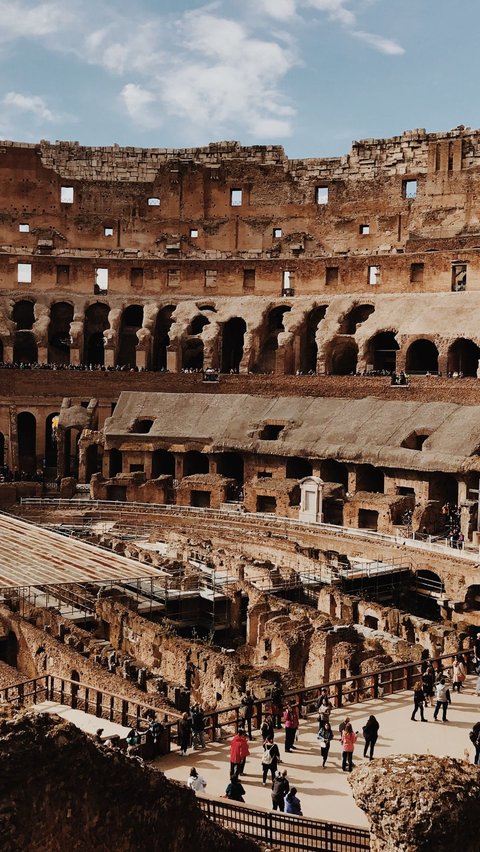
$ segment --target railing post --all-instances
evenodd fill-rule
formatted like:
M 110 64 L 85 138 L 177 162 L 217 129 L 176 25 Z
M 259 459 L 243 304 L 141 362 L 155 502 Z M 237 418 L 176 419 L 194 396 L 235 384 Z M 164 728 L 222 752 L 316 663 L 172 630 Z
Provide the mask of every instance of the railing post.
M 379 695 L 379 673 L 377 672 L 373 674 L 373 697 L 374 699 L 378 699 Z
M 65 682 L 63 678 L 61 679 L 60 688 L 60 704 L 64 705 L 65 701 Z
M 103 696 L 101 691 L 97 689 L 96 696 L 96 716 L 101 718 L 102 714 L 102 700 Z
M 128 700 L 122 700 L 121 713 L 122 726 L 129 727 L 128 716 Z

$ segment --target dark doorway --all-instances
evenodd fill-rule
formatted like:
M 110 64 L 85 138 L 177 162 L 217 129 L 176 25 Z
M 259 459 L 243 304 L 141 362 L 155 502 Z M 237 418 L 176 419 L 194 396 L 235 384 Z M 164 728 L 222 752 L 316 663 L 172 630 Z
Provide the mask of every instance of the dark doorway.
M 193 490 L 191 492 L 191 498 L 190 505 L 194 507 L 205 508 L 210 508 L 211 498 L 211 493 L 207 491 Z
M 86 472 L 85 476 L 87 484 L 91 478 L 94 474 L 101 472 L 102 466 L 97 444 L 92 444 L 87 447 L 85 460 Z
M 156 478 L 162 475 L 169 475 L 175 478 L 175 458 L 174 454 L 164 449 L 156 449 L 152 455 L 152 477 Z
M 204 346 L 203 341 L 197 338 L 190 338 L 183 342 L 182 347 L 182 369 L 189 370 L 199 371 L 203 369 L 204 357 Z
M 105 362 L 104 337 L 104 332 L 109 326 L 108 316 L 109 314 L 109 306 L 103 303 L 97 302 L 89 306 L 85 313 L 84 332 L 84 362 L 87 364 L 103 366 Z
M 361 529 L 368 529 L 373 531 L 377 531 L 378 525 L 378 511 L 371 510 L 367 509 L 359 509 L 358 516 L 358 527 Z
M 438 501 L 443 505 L 448 503 L 452 506 L 456 505 L 458 500 L 458 482 L 452 474 L 439 473 L 433 474 L 429 484 L 429 499 Z
M 171 326 L 174 321 L 171 316 L 177 307 L 174 305 L 167 305 L 158 312 L 154 333 L 152 365 L 152 369 L 157 370 L 165 370 L 167 366 L 167 350 L 170 343 L 170 338 L 169 334 Z
M 258 495 L 256 502 L 256 511 L 259 513 L 263 513 L 276 514 L 276 498 L 272 496 L 262 495 Z
M 327 371 L 333 375 L 348 375 L 355 374 L 357 369 L 358 349 L 357 345 L 353 339 L 336 338 L 331 344 L 329 357 L 327 360 Z
M 284 322 L 284 315 L 292 309 L 288 306 L 281 305 L 271 310 L 266 319 L 257 367 L 258 372 L 263 373 L 271 373 L 275 372 L 276 362 L 276 354 L 278 347 L 278 338 L 281 332 L 285 331 Z
M 138 344 L 137 331 L 142 327 L 143 319 L 143 306 L 139 305 L 130 305 L 123 311 L 120 329 L 120 343 L 117 360 L 118 366 L 136 367 L 136 348 Z
M 24 331 L 18 331 L 15 335 L 13 351 L 13 361 L 18 364 L 22 363 L 26 364 L 31 363 L 36 363 L 38 359 L 38 347 L 34 336 L 32 332 Z
M 306 477 L 312 476 L 313 469 L 310 461 L 299 457 L 287 458 L 286 465 L 286 479 L 302 479 Z
M 74 312 L 73 306 L 66 302 L 60 302 L 52 305 L 50 313 L 50 319 L 48 339 L 48 362 L 53 364 L 66 365 L 70 364 L 70 325 L 73 320 Z
M 359 491 L 374 493 L 384 493 L 384 474 L 382 470 L 373 466 L 374 465 L 365 464 L 357 466 L 357 485 L 356 490 Z
M 233 452 L 226 452 L 218 455 L 217 458 L 217 470 L 219 474 L 226 477 L 235 479 L 238 483 L 243 484 L 244 480 L 244 464 L 242 456 L 240 454 Z
M 112 477 L 122 473 L 123 467 L 123 459 L 121 451 L 113 447 L 109 452 L 109 476 Z
M 320 322 L 324 319 L 328 305 L 324 305 L 318 307 L 311 312 L 307 318 L 301 338 L 301 351 L 300 368 L 302 372 L 309 373 L 316 373 L 317 367 L 318 348 L 316 340 L 317 330 Z
M 53 425 L 53 421 L 58 422 L 56 419 L 59 415 L 58 411 L 48 415 L 45 422 L 45 462 L 47 470 L 51 477 L 55 478 L 57 466 L 57 432 Z
M 326 459 L 321 464 L 321 478 L 326 482 L 342 484 L 348 490 L 348 472 L 346 466 L 333 459 Z
M 6 637 L 0 640 L 0 660 L 13 668 L 17 668 L 18 658 L 18 640 L 15 633 L 13 631 L 9 631 Z
M 65 430 L 64 457 L 64 475 L 68 477 L 73 477 L 78 479 L 79 457 L 79 445 L 80 431 L 76 428 L 70 428 Z
M 241 317 L 234 317 L 226 322 L 222 328 L 220 368 L 222 373 L 238 372 L 240 367 L 244 349 L 244 336 L 247 328 L 246 323 Z
M 13 305 L 12 315 L 12 319 L 16 326 L 17 331 L 23 330 L 24 331 L 32 329 L 35 321 L 34 310 L 34 302 L 29 300 L 20 300 Z
M 189 334 L 192 335 L 196 335 L 201 334 L 204 327 L 210 323 L 207 317 L 203 316 L 204 315 L 198 314 L 192 321 L 190 325 Z
M 188 476 L 198 474 L 209 474 L 209 459 L 207 455 L 197 451 L 188 451 L 184 457 L 184 476 Z
M 29 412 L 21 412 L 17 418 L 18 447 L 19 455 L 19 467 L 20 471 L 30 474 L 35 474 L 37 469 L 36 450 L 36 418 Z
M 438 373 L 438 351 L 436 346 L 431 340 L 421 339 L 412 343 L 407 351 L 406 358 L 406 368 L 407 372 L 420 373 Z
M 461 373 L 465 376 L 471 376 L 476 377 L 480 356 L 480 348 L 471 339 L 458 338 L 450 347 L 448 351 L 447 364 L 447 371 L 450 373 Z
M 375 371 L 394 372 L 396 368 L 396 354 L 399 349 L 399 346 L 395 339 L 395 332 L 391 331 L 386 331 L 375 335 L 370 341 L 368 345 L 368 363 L 372 365 Z

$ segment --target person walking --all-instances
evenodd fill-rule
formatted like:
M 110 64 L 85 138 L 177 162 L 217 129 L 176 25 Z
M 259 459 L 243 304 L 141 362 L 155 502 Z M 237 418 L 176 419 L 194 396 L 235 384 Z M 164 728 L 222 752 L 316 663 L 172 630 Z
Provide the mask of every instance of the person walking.
M 191 709 L 192 732 L 193 740 L 193 746 L 195 749 L 200 747 L 205 749 L 205 735 L 204 731 L 205 727 L 205 720 L 203 708 L 199 704 L 195 704 Z
M 187 712 L 184 712 L 178 724 L 178 734 L 180 750 L 179 753 L 185 756 L 190 745 L 191 740 L 192 722 Z
M 411 721 L 416 721 L 416 714 L 419 709 L 422 722 L 429 721 L 424 718 L 424 709 L 425 697 L 421 681 L 417 681 L 414 686 L 413 696 L 414 704 L 414 708 L 411 717 Z
M 230 776 L 233 777 L 233 776 L 237 777 L 244 772 L 246 758 L 249 754 L 249 748 L 245 730 L 240 729 L 236 735 L 232 738 L 230 746 Z
M 252 740 L 252 720 L 254 712 L 256 697 L 248 688 L 241 699 L 241 707 L 240 711 L 241 717 L 246 724 L 246 728 L 248 732 L 248 737 L 251 742 Z
M 443 676 L 435 688 L 435 695 L 436 703 L 434 713 L 434 719 L 436 722 L 440 707 L 442 710 L 442 722 L 448 722 L 447 715 L 446 717 L 448 704 L 451 704 L 451 699 L 450 692 L 445 682 Z
M 285 752 L 289 752 L 295 748 L 294 744 L 297 731 L 299 726 L 299 722 L 297 708 L 291 703 L 289 703 L 283 715 L 283 719 L 285 727 Z
M 278 809 L 283 812 L 285 805 L 285 797 L 290 788 L 289 782 L 286 776 L 286 771 L 282 772 L 277 771 L 272 786 L 272 791 L 271 795 L 272 799 L 272 807 L 274 811 Z
M 205 780 L 200 776 L 195 768 L 191 768 L 189 776 L 187 782 L 187 787 L 195 792 L 201 792 L 205 789 L 207 785 Z
M 285 813 L 293 814 L 298 815 L 302 815 L 301 804 L 299 799 L 297 796 L 297 789 L 293 786 L 290 791 L 286 794 L 285 799 Z
M 325 768 L 326 763 L 330 749 L 330 745 L 334 737 L 330 722 L 326 720 L 321 727 L 317 736 L 319 740 L 322 759 L 322 768 Z
M 351 723 L 348 721 L 341 735 L 342 751 L 342 771 L 352 771 L 353 767 L 353 753 L 355 745 L 357 741 L 357 735 L 353 730 Z
M 275 728 L 274 727 L 272 717 L 270 714 L 266 714 L 263 720 L 261 727 L 261 734 L 263 742 L 274 739 Z
M 463 656 L 460 654 L 458 654 L 453 663 L 452 669 L 453 675 L 452 691 L 455 692 L 455 691 L 460 692 L 462 688 L 464 682 L 466 678 L 466 668 Z
M 329 698 L 327 688 L 322 688 L 320 697 L 317 702 L 318 718 L 318 733 L 325 722 L 329 720 L 331 713 L 333 709 L 333 705 Z
M 473 727 L 472 731 L 469 732 L 469 737 L 475 748 L 474 763 L 476 765 L 480 765 L 480 722 L 477 722 Z
M 264 749 L 262 757 L 262 782 L 265 787 L 268 773 L 270 770 L 272 783 L 273 784 L 278 765 L 278 762 L 280 758 L 279 746 L 274 742 L 273 737 L 265 741 L 263 748 Z
M 226 789 L 225 794 L 226 798 L 231 800 L 236 801 L 244 802 L 245 789 L 241 783 L 236 775 L 232 775 Z
M 281 724 L 283 711 L 283 707 L 284 693 L 280 681 L 276 680 L 274 684 L 271 695 L 271 710 L 274 727 L 281 728 Z
M 368 750 L 369 752 L 369 759 L 372 760 L 374 755 L 374 749 L 378 738 L 379 724 L 374 715 L 370 715 L 365 726 L 363 728 L 363 733 L 365 741 L 363 755 L 366 759 Z
M 434 689 L 435 677 L 435 673 L 431 663 L 428 663 L 427 667 L 425 671 L 422 676 L 422 686 L 425 699 L 425 705 L 433 704 Z

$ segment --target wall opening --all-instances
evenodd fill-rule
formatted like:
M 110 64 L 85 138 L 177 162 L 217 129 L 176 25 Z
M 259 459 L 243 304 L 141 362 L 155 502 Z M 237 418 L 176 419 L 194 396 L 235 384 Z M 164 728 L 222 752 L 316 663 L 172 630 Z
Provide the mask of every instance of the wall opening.
M 239 484 L 243 484 L 244 480 L 244 462 L 242 456 L 238 453 L 230 452 L 219 453 L 216 458 L 217 464 L 217 470 L 219 474 L 226 477 L 235 479 Z
M 184 457 L 184 467 L 183 465 L 184 476 L 189 476 L 197 474 L 209 474 L 209 456 L 198 451 L 188 451 Z
M 408 349 L 406 355 L 406 368 L 407 372 L 420 373 L 438 373 L 438 350 L 436 346 L 432 341 L 425 339 L 420 339 L 413 342 Z
M 453 342 L 448 351 L 447 362 L 447 372 L 451 374 L 456 373 L 463 374 L 463 376 L 472 376 L 476 377 L 479 366 L 480 352 L 480 347 L 471 340 L 463 338 L 459 338 Z
M 84 363 L 99 366 L 104 366 L 105 360 L 104 331 L 109 328 L 109 305 L 102 303 L 96 302 L 87 308 L 85 313 L 84 332 Z
M 58 421 L 59 412 L 53 412 L 46 417 L 45 424 L 45 459 L 46 471 L 50 479 L 51 480 L 56 478 L 57 470 L 57 431 L 55 427 Z
M 187 370 L 201 371 L 203 369 L 204 359 L 204 345 L 202 340 L 197 338 L 190 338 L 182 342 L 182 369 Z
M 265 321 L 260 354 L 257 365 L 257 371 L 261 373 L 275 372 L 276 362 L 276 354 L 278 347 L 278 338 L 281 332 L 285 331 L 284 321 L 284 317 L 291 309 L 290 307 L 281 305 L 271 310 L 268 314 Z
M 153 362 L 152 366 L 154 370 L 165 370 L 167 367 L 167 350 L 170 343 L 170 330 L 173 322 L 172 315 L 176 307 L 175 305 L 167 305 L 161 309 L 158 313 L 155 326 L 153 344 Z
M 13 350 L 13 360 L 15 364 L 25 363 L 36 363 L 38 359 L 38 349 L 36 340 L 32 332 L 24 331 L 20 331 L 15 334 Z
M 369 464 L 364 464 L 357 467 L 357 483 L 356 490 L 359 491 L 374 493 L 384 493 L 384 474 L 382 470 Z
M 175 455 L 172 453 L 164 449 L 156 449 L 152 455 L 152 477 L 156 478 L 162 475 L 168 475 L 175 478 Z
M 222 373 L 238 372 L 239 370 L 244 351 L 244 338 L 247 327 L 245 320 L 239 317 L 234 317 L 223 324 L 222 331 L 221 348 L 220 369 Z
M 339 333 L 352 335 L 356 333 L 358 326 L 366 321 L 375 311 L 375 307 L 370 304 L 360 304 L 353 307 L 344 315 L 341 321 L 339 329 Z
M 113 477 L 117 475 L 122 473 L 123 469 L 123 459 L 122 452 L 115 448 L 112 448 L 109 452 L 109 477 Z
M 333 459 L 328 459 L 321 462 L 321 478 L 325 482 L 342 484 L 347 491 L 348 488 L 348 472 L 345 465 Z
M 287 458 L 286 465 L 286 479 L 302 479 L 313 475 L 313 471 L 312 463 L 307 459 L 297 457 Z
M 118 366 L 136 367 L 136 348 L 138 344 L 137 331 L 142 327 L 143 319 L 143 306 L 139 305 L 130 305 L 123 311 L 120 329 L 120 343 L 117 360 Z
M 367 359 L 369 364 L 373 365 L 373 369 L 376 371 L 391 373 L 396 371 L 396 359 L 399 346 L 396 340 L 394 331 L 385 331 L 376 335 L 369 341 L 367 349 Z
M 55 364 L 66 365 L 70 364 L 70 325 L 73 320 L 74 312 L 73 306 L 66 302 L 59 302 L 52 305 L 50 313 L 50 318 L 48 338 L 48 362 Z
M 316 340 L 316 336 L 319 324 L 324 319 L 328 306 L 323 305 L 314 309 L 308 316 L 300 337 L 302 350 L 301 355 L 301 364 L 300 368 L 302 372 L 307 372 L 316 373 L 317 368 L 318 348 Z
M 275 497 L 266 495 L 257 495 L 256 504 L 256 512 L 261 513 L 275 514 L 277 505 Z
M 15 303 L 12 310 L 12 320 L 16 325 L 17 331 L 21 331 L 32 330 L 35 319 L 34 310 L 35 302 L 28 300 L 20 300 Z
M 368 529 L 373 531 L 377 531 L 378 525 L 378 511 L 367 509 L 359 509 L 358 516 L 358 527 L 361 529 Z
M 20 471 L 30 474 L 35 474 L 37 469 L 36 448 L 36 418 L 31 412 L 20 412 L 17 417 L 18 454 L 19 458 L 19 467 Z
M 329 352 L 327 359 L 327 372 L 333 375 L 354 375 L 357 369 L 358 349 L 356 342 L 354 340 L 346 338 L 335 338 L 330 345 Z
M 205 508 L 210 508 L 211 500 L 211 494 L 209 491 L 193 490 L 192 489 L 191 494 L 190 506 L 194 507 Z

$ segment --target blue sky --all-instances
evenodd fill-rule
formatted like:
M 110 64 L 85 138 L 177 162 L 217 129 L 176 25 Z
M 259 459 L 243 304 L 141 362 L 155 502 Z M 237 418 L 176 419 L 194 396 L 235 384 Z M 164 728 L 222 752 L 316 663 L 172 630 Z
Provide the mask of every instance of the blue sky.
M 347 152 L 353 139 L 391 136 L 419 126 L 431 131 L 450 129 L 459 124 L 475 127 L 480 125 L 479 71 L 480 2 L 464 0 L 456 6 L 451 0 L 217 0 L 211 3 L 183 0 L 0 0 L 0 138 L 22 141 L 69 139 L 90 145 L 118 144 L 145 147 L 190 147 L 222 139 L 236 139 L 247 145 L 282 143 L 290 157 L 339 155 Z

